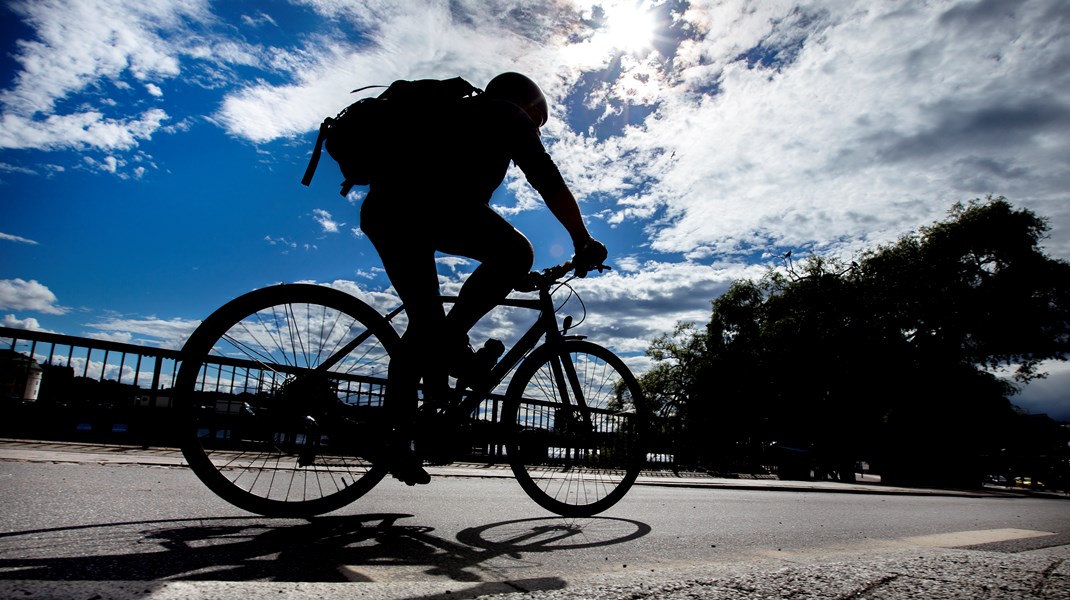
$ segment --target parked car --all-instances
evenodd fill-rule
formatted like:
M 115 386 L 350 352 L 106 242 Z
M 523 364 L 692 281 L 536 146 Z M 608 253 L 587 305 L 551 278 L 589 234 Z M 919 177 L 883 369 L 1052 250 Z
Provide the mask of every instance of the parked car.
M 1044 484 L 1029 477 L 1016 477 L 1014 481 L 1014 487 L 1034 489 L 1043 489 L 1045 488 Z

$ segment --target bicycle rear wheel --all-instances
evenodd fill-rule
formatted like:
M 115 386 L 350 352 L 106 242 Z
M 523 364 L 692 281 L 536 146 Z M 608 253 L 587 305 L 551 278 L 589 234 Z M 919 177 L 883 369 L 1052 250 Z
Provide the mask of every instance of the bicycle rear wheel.
M 623 361 L 606 348 L 584 340 L 566 340 L 562 346 L 544 345 L 531 354 L 519 367 L 508 388 L 502 418 L 507 437 L 506 450 L 514 475 L 526 493 L 541 506 L 564 517 L 590 516 L 604 511 L 620 500 L 631 487 L 645 462 L 644 432 L 650 419 L 638 383 Z
M 242 509 L 268 516 L 309 516 L 335 510 L 362 496 L 383 478 L 387 470 L 371 461 L 381 451 L 386 417 L 383 403 L 390 352 L 398 341 L 397 333 L 377 311 L 351 295 L 319 285 L 289 284 L 257 290 L 233 300 L 209 316 L 187 340 L 175 386 L 175 406 L 181 410 L 181 448 L 192 470 L 214 493 Z

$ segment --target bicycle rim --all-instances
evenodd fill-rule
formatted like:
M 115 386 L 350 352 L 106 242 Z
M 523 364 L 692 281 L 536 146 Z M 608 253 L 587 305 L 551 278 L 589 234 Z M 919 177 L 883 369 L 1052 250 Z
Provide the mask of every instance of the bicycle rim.
M 623 362 L 606 348 L 582 340 L 567 340 L 562 347 L 542 346 L 520 366 L 509 387 L 503 419 L 508 438 L 506 449 L 515 477 L 527 494 L 542 507 L 563 516 L 590 516 L 604 511 L 620 500 L 631 487 L 645 462 L 644 429 L 649 419 L 637 381 Z M 570 377 L 565 360 L 575 367 L 575 377 Z M 581 398 L 587 410 L 579 410 L 574 402 Z
M 182 409 L 182 450 L 191 468 L 214 493 L 244 510 L 270 516 L 307 516 L 335 510 L 362 496 L 384 477 L 386 471 L 371 460 L 381 448 L 384 413 L 383 402 L 390 353 L 398 336 L 381 315 L 361 301 L 339 291 L 320 286 L 296 284 L 270 287 L 243 295 L 219 309 L 200 325 L 183 348 L 183 360 L 176 384 L 176 405 Z

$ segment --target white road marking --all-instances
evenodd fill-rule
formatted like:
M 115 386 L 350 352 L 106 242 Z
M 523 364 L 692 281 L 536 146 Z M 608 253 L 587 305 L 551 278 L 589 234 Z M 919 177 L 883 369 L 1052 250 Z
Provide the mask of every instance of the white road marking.
M 1008 528 L 996 529 L 954 532 L 903 538 L 905 542 L 915 545 L 925 547 L 951 548 L 1006 541 L 1056 535 L 1052 532 Z

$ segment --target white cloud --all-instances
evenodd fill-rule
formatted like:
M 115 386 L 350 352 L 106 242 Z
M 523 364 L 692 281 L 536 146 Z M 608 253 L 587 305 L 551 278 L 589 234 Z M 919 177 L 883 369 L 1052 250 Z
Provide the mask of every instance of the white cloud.
M 339 223 L 332 217 L 331 213 L 323 209 L 313 209 L 313 219 L 321 226 L 323 233 L 338 233 L 340 228 L 346 224 L 344 223 Z
M 126 150 L 151 137 L 169 117 L 166 111 L 155 107 L 136 114 L 113 114 L 128 108 L 107 93 L 112 88 L 119 91 L 121 99 L 130 95 L 136 83 L 148 98 L 163 96 L 159 82 L 177 77 L 183 71 L 182 60 L 187 57 L 218 63 L 259 64 L 261 60 L 243 42 L 215 40 L 210 29 L 214 19 L 207 0 L 174 0 L 167 2 L 144 2 L 137 0 L 35 0 L 11 2 L 7 6 L 33 30 L 33 35 L 16 41 L 13 58 L 19 65 L 9 88 L 0 91 L 0 148 L 83 149 Z M 63 107 L 63 102 L 79 94 L 79 103 L 72 108 Z M 185 72 L 186 80 L 203 82 L 203 75 Z
M 77 149 L 88 147 L 106 150 L 127 150 L 136 146 L 139 140 L 151 139 L 152 134 L 170 117 L 163 109 L 153 108 L 133 118 L 114 119 L 106 117 L 100 111 L 89 111 L 64 115 L 50 115 L 43 119 L 6 112 L 0 118 L 0 148 Z
M 0 310 L 25 310 L 54 315 L 62 315 L 67 313 L 68 309 L 57 304 L 58 300 L 54 293 L 46 286 L 33 279 L 28 281 L 19 278 L 0 280 Z
M 178 26 L 183 19 L 202 19 L 207 17 L 208 2 L 195 0 L 175 2 L 143 2 L 136 0 L 52 0 L 9 3 L 9 8 L 35 29 L 35 39 L 19 41 L 15 58 L 21 65 L 13 88 L 0 92 L 0 101 L 6 109 L 25 116 L 41 113 L 50 114 L 58 101 L 103 79 L 122 80 L 124 73 L 143 81 L 151 77 L 174 77 L 180 72 L 179 61 L 166 51 L 170 46 L 158 34 L 159 30 Z
M 247 15 L 242 15 L 241 19 L 244 24 L 254 27 L 258 27 L 269 24 L 277 27 L 277 22 L 269 15 L 261 11 L 259 11 L 255 16 Z
M 384 315 L 390 313 L 401 305 L 400 299 L 392 288 L 381 290 L 370 289 L 358 282 L 347 280 L 336 280 L 331 282 L 324 282 L 319 284 L 342 291 L 359 299 L 370 305 Z M 295 283 L 319 283 L 314 281 L 299 281 Z M 404 325 L 403 319 L 395 325 Z
M 199 325 L 201 321 L 181 319 L 163 319 L 152 317 L 141 319 L 133 318 L 111 317 L 94 323 L 90 323 L 85 326 L 93 330 L 87 334 L 89 338 L 140 344 L 172 349 L 180 349 L 190 334 Z
M 231 133 L 258 143 L 304 133 L 316 128 L 325 116 L 335 114 L 356 98 L 348 92 L 363 85 L 388 84 L 396 79 L 442 77 L 444 73 L 465 75 L 478 87 L 495 74 L 509 68 L 544 72 L 548 82 L 555 68 L 552 48 L 540 45 L 558 33 L 548 27 L 538 28 L 538 37 L 530 39 L 512 30 L 531 26 L 529 22 L 517 23 L 508 20 L 511 13 L 496 3 L 467 3 L 451 6 L 444 2 L 427 1 L 403 3 L 377 2 L 360 4 L 314 1 L 308 3 L 324 15 L 350 20 L 362 27 L 375 26 L 366 33 L 367 43 L 356 48 L 329 36 L 315 39 L 301 53 L 292 55 L 293 62 L 287 66 L 293 77 L 293 83 L 279 85 L 257 82 L 228 94 L 215 118 Z
M 446 255 L 436 257 L 435 262 L 439 265 L 446 267 L 452 273 L 456 274 L 461 271 L 462 268 L 471 266 L 472 262 L 471 260 L 463 257 Z M 469 272 L 471 270 L 466 268 L 465 272 Z
M 0 172 L 9 173 L 14 173 L 30 175 L 34 175 L 38 174 L 36 170 L 27 167 L 0 162 Z
M 0 240 L 4 241 L 8 241 L 17 243 L 31 245 L 39 245 L 36 241 L 19 236 L 0 232 Z
M 281 246 L 287 249 L 294 249 L 298 246 L 295 241 L 282 237 L 275 238 L 269 235 L 265 235 L 263 239 L 270 245 L 275 246 Z
M 702 264 L 697 262 L 667 263 L 648 261 L 629 271 L 614 271 L 574 282 L 589 310 L 584 333 L 622 353 L 643 353 L 653 337 L 670 330 L 678 322 L 708 322 L 711 311 L 711 300 L 723 293 L 735 279 L 760 277 L 767 267 L 737 263 Z
M 2 326 L 16 329 L 36 331 L 48 331 L 41 327 L 37 319 L 30 317 L 23 319 L 21 319 L 12 314 L 8 314 L 3 317 Z
M 1027 2 L 1005 9 L 988 21 L 978 16 L 969 28 L 961 25 L 949 2 L 910 6 L 864 3 L 810 3 L 810 7 L 771 2 L 758 4 L 753 11 L 731 11 L 731 2 L 687 15 L 708 34 L 688 44 L 694 65 L 681 64 L 677 74 L 693 88 L 716 88 L 718 93 L 699 97 L 670 93 L 642 130 L 628 130 L 621 145 L 632 147 L 642 161 L 658 150 L 673 158 L 642 205 L 664 209 L 668 221 L 654 233 L 653 248 L 682 253 L 704 245 L 721 252 L 774 245 L 849 249 L 863 242 L 883 241 L 942 215 L 951 203 L 995 192 L 1052 217 L 1058 228 L 1070 227 L 1070 212 L 1064 203 L 1070 147 L 1070 135 L 1070 105 L 1065 101 L 1070 75 L 1054 66 L 1070 58 L 1070 46 L 1059 32 L 1066 16 L 1054 15 L 1049 2 Z M 759 56 L 780 46 L 790 60 L 768 68 L 741 57 L 749 50 Z
M 132 154 L 111 154 L 99 159 L 89 156 L 82 156 L 82 163 L 91 170 L 111 174 L 124 180 L 141 178 L 147 170 L 144 163 L 155 168 L 152 158 L 139 152 Z M 128 170 L 132 163 L 137 165 Z
M 942 216 L 951 203 L 996 192 L 1050 217 L 1058 230 L 1070 229 L 1070 210 L 1061 197 L 1070 182 L 1070 106 L 1065 99 L 1070 76 L 1057 66 L 1070 59 L 1070 44 L 1061 33 L 1066 16 L 1046 1 L 1028 1 L 991 11 L 989 5 L 946 2 L 905 6 L 857 1 L 739 2 L 695 3 L 676 17 L 665 53 L 621 58 L 612 71 L 608 49 L 595 47 L 588 17 L 593 3 L 564 4 L 557 12 L 525 15 L 523 28 L 502 8 L 509 3 L 467 2 L 446 11 L 442 3 L 348 5 L 327 1 L 310 2 L 320 13 L 366 25 L 375 22 L 371 46 L 354 48 L 330 41 L 306 54 L 308 62 L 288 85 L 257 83 L 227 97 L 218 116 L 230 132 L 260 142 L 307 131 L 350 99 L 344 92 L 361 82 L 384 83 L 395 78 L 461 73 L 477 80 L 509 66 L 534 74 L 553 98 L 556 118 L 546 127 L 552 153 L 578 195 L 612 199 L 607 223 L 648 222 L 652 250 L 696 256 L 772 247 L 802 248 L 845 253 L 892 238 Z M 588 84 L 586 106 L 603 115 L 590 126 L 563 111 L 566 98 Z M 599 120 L 648 105 L 657 108 L 634 126 L 614 132 Z M 498 210 L 514 215 L 539 205 L 522 180 L 509 181 L 518 203 Z M 1070 255 L 1070 242 L 1057 249 Z
M 532 73 L 554 102 L 546 131 L 552 152 L 580 196 L 594 195 L 610 205 L 604 217 L 610 225 L 632 220 L 647 224 L 653 250 L 695 256 L 773 246 L 845 251 L 890 238 L 941 216 L 950 203 L 995 192 L 1050 217 L 1059 233 L 1070 228 L 1070 209 L 1061 198 L 1070 181 L 1070 107 L 1066 99 L 1070 45 L 1065 35 L 1066 12 L 1058 3 L 1030 0 L 1012 4 L 950 1 L 905 5 L 846 0 L 696 2 L 659 8 L 663 26 L 655 52 L 616 56 L 600 23 L 591 20 L 596 2 L 520 3 L 497 0 L 390 2 L 301 1 L 337 27 L 358 32 L 359 44 L 321 30 L 300 39 L 297 46 L 267 49 L 210 29 L 214 18 L 206 1 L 140 4 L 131 0 L 13 2 L 13 10 L 35 29 L 35 39 L 20 41 L 15 59 L 23 66 L 10 89 L 1 92 L 0 147 L 128 149 L 165 127 L 170 115 L 161 107 L 123 116 L 92 109 L 52 115 L 56 102 L 107 81 L 121 88 L 133 79 L 151 94 L 179 73 L 210 86 L 204 71 L 188 75 L 184 60 L 255 67 L 285 78 L 254 79 L 225 95 L 213 119 L 232 134 L 259 143 L 309 132 L 352 99 L 347 92 L 360 84 L 459 73 L 480 84 L 504 68 Z M 526 184 L 513 179 L 516 204 L 498 209 L 514 215 L 539 206 Z M 262 11 L 239 16 L 245 25 L 256 28 L 276 22 Z M 1070 241 L 1056 241 L 1053 251 L 1070 256 Z M 621 128 L 628 112 L 643 115 Z M 210 33 L 196 38 L 189 22 Z

